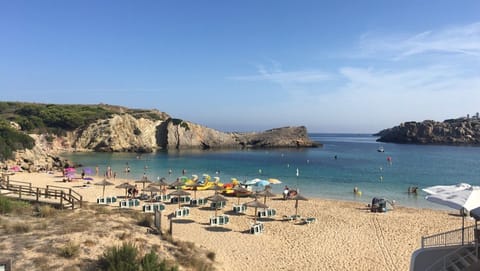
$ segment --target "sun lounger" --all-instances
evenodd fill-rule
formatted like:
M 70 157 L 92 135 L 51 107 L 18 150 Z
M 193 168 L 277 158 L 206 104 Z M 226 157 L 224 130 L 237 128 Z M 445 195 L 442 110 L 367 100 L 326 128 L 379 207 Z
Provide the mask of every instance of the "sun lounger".
M 302 222 L 305 224 L 310 224 L 316 222 L 316 218 L 311 217 L 309 218 L 302 219 Z
M 179 197 L 175 197 L 170 199 L 170 202 L 173 203 L 179 203 L 180 200 L 180 203 L 189 203 L 191 199 L 189 196 L 181 196 Z
M 210 217 L 210 224 L 211 226 L 218 225 L 225 225 L 229 223 L 229 216 L 227 215 L 222 215 L 218 216 L 214 216 Z
M 190 206 L 198 206 L 205 205 L 207 202 L 208 201 L 204 198 L 199 198 L 197 199 L 191 199 L 190 202 Z
M 239 205 L 234 204 L 233 207 L 234 214 L 235 213 L 242 213 L 246 212 L 247 208 L 247 206 L 243 204 Z
M 135 207 L 140 205 L 140 201 L 137 199 L 130 199 L 126 200 L 123 200 L 119 201 L 119 204 L 120 208 L 130 208 Z
M 257 216 L 261 218 L 264 217 L 271 217 L 276 215 L 276 210 L 272 208 L 268 208 L 257 212 Z
M 158 202 L 167 202 L 171 200 L 171 196 L 166 194 L 164 195 L 158 195 L 154 196 L 154 200 Z
M 284 220 L 288 221 L 297 220 L 301 218 L 301 216 L 299 215 L 292 215 L 288 216 L 284 215 L 283 218 Z
M 253 234 L 259 234 L 264 232 L 264 224 L 259 222 L 256 223 L 251 225 L 250 229 L 250 233 Z
M 210 209 L 214 210 L 217 209 L 222 209 L 224 206 L 225 208 L 226 202 L 222 201 L 218 202 L 211 202 L 210 205 Z
M 101 197 L 97 198 L 97 204 L 108 204 L 115 203 L 117 199 L 115 198 L 117 197 L 113 196 L 111 197 Z
M 175 217 L 184 217 L 189 216 L 190 212 L 190 208 L 188 207 L 183 207 L 176 209 L 174 213 L 175 215 Z
M 153 203 L 148 203 L 143 205 L 142 208 L 143 212 L 148 213 L 153 213 L 157 210 L 162 211 L 165 209 L 165 205 L 161 203 L 157 202 Z

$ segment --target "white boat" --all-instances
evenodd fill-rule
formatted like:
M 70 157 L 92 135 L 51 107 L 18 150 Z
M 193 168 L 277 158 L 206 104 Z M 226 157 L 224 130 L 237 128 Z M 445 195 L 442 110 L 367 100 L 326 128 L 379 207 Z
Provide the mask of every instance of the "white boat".
M 384 152 L 384 150 L 383 146 L 380 147 L 376 150 L 379 152 Z

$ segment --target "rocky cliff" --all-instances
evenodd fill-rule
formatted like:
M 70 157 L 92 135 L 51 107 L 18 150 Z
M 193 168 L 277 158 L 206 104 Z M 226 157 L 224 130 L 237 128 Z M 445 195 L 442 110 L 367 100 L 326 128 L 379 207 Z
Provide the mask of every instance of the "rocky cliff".
M 82 151 L 113 152 L 153 152 L 158 150 L 185 149 L 244 148 L 307 147 L 317 147 L 316 143 L 310 140 L 305 127 L 287 127 L 274 129 L 263 132 L 247 133 L 226 133 L 187 121 L 171 118 L 168 114 L 155 110 L 133 110 L 110 106 L 108 117 L 99 118 L 70 130 L 64 130 L 62 137 L 50 133 L 29 135 L 36 140 L 34 149 L 18 150 L 15 154 L 14 161 L 7 161 L 8 165 L 16 164 L 27 170 L 49 169 L 64 166 L 66 161 L 62 161 L 59 157 L 61 152 Z M 21 125 L 14 123 L 11 125 L 18 125 L 17 130 L 21 130 Z
M 392 128 L 383 130 L 375 135 L 381 136 L 377 141 L 383 142 L 402 143 L 427 144 L 439 144 L 462 145 L 480 145 L 480 119 L 474 118 L 459 118 L 457 119 L 452 119 L 441 122 L 426 120 L 422 122 L 406 122 Z
M 155 120 L 133 117 L 128 114 L 114 115 L 109 119 L 99 120 L 83 129 L 79 129 L 68 135 L 69 145 L 77 151 L 89 151 L 87 150 L 114 152 L 150 152 L 160 149 L 193 149 L 230 148 L 252 148 L 291 147 L 313 147 L 317 145 L 309 139 L 306 127 L 285 127 L 258 133 L 228 133 L 222 132 L 190 122 L 177 119 Z

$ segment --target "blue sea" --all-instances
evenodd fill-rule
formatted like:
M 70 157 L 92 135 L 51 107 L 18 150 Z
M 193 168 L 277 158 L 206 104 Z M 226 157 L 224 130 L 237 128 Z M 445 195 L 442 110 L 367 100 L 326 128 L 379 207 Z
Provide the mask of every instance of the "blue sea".
M 171 183 L 185 171 L 187 176 L 207 174 L 220 177 L 222 183 L 229 183 L 232 177 L 242 181 L 257 178 L 263 179 L 274 178 L 281 180 L 283 184 L 273 185 L 273 191 L 280 194 L 285 184 L 292 188 L 297 187 L 304 196 L 311 197 L 346 200 L 367 203 L 374 197 L 382 197 L 396 201 L 398 205 L 419 208 L 443 209 L 443 207 L 424 200 L 425 193 L 420 189 L 428 186 L 464 182 L 480 186 L 480 148 L 463 146 L 432 146 L 397 144 L 376 142 L 377 137 L 363 134 L 310 134 L 311 139 L 324 145 L 319 148 L 251 150 L 209 150 L 167 151 L 148 154 L 122 153 L 76 153 L 64 155 L 68 159 L 94 170 L 98 165 L 102 175 L 109 165 L 119 177 L 137 180 L 145 173 L 151 180 L 163 176 Z M 419 186 L 419 195 L 407 194 L 408 186 Z M 357 186 L 363 195 L 356 197 L 352 191 Z M 128 175 L 124 172 L 127 165 L 131 170 Z M 385 152 L 377 151 L 382 146 Z M 386 157 L 391 157 L 390 163 Z

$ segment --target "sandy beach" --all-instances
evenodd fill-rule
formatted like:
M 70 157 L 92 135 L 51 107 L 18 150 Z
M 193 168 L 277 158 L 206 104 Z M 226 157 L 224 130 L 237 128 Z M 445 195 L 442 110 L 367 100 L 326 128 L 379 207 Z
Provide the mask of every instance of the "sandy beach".
M 393 210 L 383 213 L 371 213 L 366 206 L 371 199 L 367 198 L 361 203 L 320 199 L 310 199 L 306 201 L 299 201 L 298 212 L 302 217 L 314 217 L 317 221 L 311 224 L 303 224 L 296 221 L 283 221 L 282 216 L 295 214 L 295 201 L 281 199 L 281 195 L 267 199 L 267 206 L 277 209 L 277 215 L 272 219 L 264 220 L 265 232 L 257 235 L 248 233 L 253 217 L 254 210 L 250 208 L 244 215 L 237 215 L 232 212 L 232 204 L 237 202 L 237 198 L 228 198 L 227 206 L 218 212 L 230 215 L 230 224 L 223 226 L 213 227 L 209 225 L 209 218 L 215 213 L 207 207 L 191 207 L 191 216 L 176 219 L 173 224 L 173 239 L 193 242 L 200 247 L 215 252 L 216 269 L 223 270 L 408 270 L 412 252 L 420 246 L 421 237 L 459 228 L 461 227 L 461 219 L 455 210 L 447 211 L 423 209 L 414 209 L 402 207 L 400 202 Z M 47 185 L 54 185 L 73 188 L 84 197 L 84 201 L 96 202 L 96 198 L 101 196 L 103 186 L 93 185 L 104 177 L 93 177 L 93 183 L 84 188 L 84 181 L 63 182 L 60 174 L 34 173 L 17 173 L 9 178 L 16 181 L 31 182 L 34 186 L 43 187 Z M 117 179 L 110 181 L 116 184 L 105 188 L 105 196 L 125 196 L 125 190 L 114 187 L 128 180 Z M 166 204 L 166 209 L 162 214 L 167 222 L 166 216 L 179 206 L 176 204 Z M 197 191 L 197 198 L 213 195 L 215 191 Z M 146 238 L 157 238 L 142 232 L 135 233 Z M 252 201 L 252 198 L 240 198 L 240 202 Z M 164 231 L 168 229 L 168 223 L 163 223 Z M 119 208 L 117 204 L 111 204 L 111 208 Z M 472 220 L 466 219 L 468 225 L 473 224 Z

